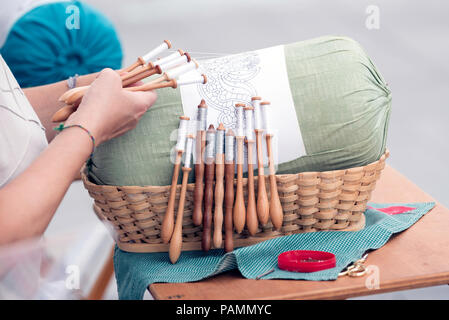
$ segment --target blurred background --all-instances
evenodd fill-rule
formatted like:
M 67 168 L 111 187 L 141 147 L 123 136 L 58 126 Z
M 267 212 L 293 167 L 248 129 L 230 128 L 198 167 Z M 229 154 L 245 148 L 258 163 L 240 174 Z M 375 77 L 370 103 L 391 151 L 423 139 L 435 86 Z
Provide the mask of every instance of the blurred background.
M 449 2 L 434 0 L 419 1 L 389 0 L 337 0 L 320 1 L 240 0 L 191 1 L 175 0 L 84 0 L 89 4 L 100 10 L 114 23 L 123 46 L 125 66 L 131 64 L 135 59 L 165 39 L 170 39 L 176 48 L 182 48 L 198 57 L 235 53 L 304 40 L 324 35 L 343 35 L 351 37 L 361 44 L 389 84 L 393 96 L 393 100 L 387 145 L 391 153 L 388 163 L 444 205 L 449 207 L 449 172 L 447 168 L 449 131 L 447 123 L 449 119 L 449 109 L 447 95 L 449 87 L 449 24 L 447 19 L 449 12 Z M 95 226 L 102 226 L 92 211 L 92 201 L 80 182 L 74 182 L 45 234 L 51 238 L 77 229 L 102 231 Z M 430 288 L 405 291 L 359 298 L 357 299 L 449 299 L 449 285 Z M 93 276 L 110 250 L 91 249 L 93 260 L 90 267 Z M 110 299 L 118 298 L 112 280 L 104 298 Z M 104 236 L 103 247 L 110 248 L 113 240 Z M 151 299 L 149 293 L 145 298 Z
M 164 39 L 170 39 L 176 48 L 182 48 L 199 56 L 204 56 L 210 53 L 223 54 L 236 53 L 304 40 L 324 35 L 346 35 L 359 42 L 376 65 L 390 86 L 393 96 L 393 101 L 387 145 L 391 152 L 389 163 L 443 204 L 449 207 L 449 189 L 445 186 L 449 178 L 449 171 L 446 166 L 449 155 L 449 131 L 447 123 L 449 119 L 449 101 L 447 97 L 449 86 L 449 24 L 447 19 L 449 12 L 449 3 L 439 0 L 397 0 L 393 1 L 339 0 L 318 1 L 240 0 L 191 1 L 173 0 L 127 0 L 125 5 L 121 0 L 84 0 L 99 9 L 115 24 L 124 49 L 124 65 L 129 65 L 139 56 Z M 372 19 L 376 7 L 378 11 L 378 26 Z

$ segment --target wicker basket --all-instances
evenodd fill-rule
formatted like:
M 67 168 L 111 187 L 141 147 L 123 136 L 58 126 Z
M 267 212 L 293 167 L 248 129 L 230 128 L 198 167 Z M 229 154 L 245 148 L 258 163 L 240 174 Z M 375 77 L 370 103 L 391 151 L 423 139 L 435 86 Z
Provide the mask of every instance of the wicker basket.
M 255 236 L 249 236 L 245 230 L 241 235 L 234 234 L 234 247 L 251 245 L 275 237 L 296 233 L 331 230 L 348 231 L 360 230 L 364 227 L 365 221 L 363 213 L 379 178 L 382 170 L 385 166 L 385 160 L 389 155 L 388 150 L 379 160 L 365 166 L 348 169 L 323 172 L 308 172 L 293 174 L 277 175 L 278 190 L 284 213 L 283 225 L 280 232 L 274 231 L 270 222 L 266 226 L 260 227 Z M 134 252 L 168 252 L 168 245 L 161 242 L 160 231 L 163 216 L 167 206 L 170 186 L 119 186 L 97 185 L 88 180 L 85 168 L 82 173 L 82 178 L 85 187 L 95 202 L 94 208 L 97 215 L 101 220 L 106 220 L 113 224 L 116 232 L 115 239 L 119 248 L 125 251 Z M 202 227 L 194 225 L 192 220 L 194 184 L 189 184 L 187 190 L 183 224 L 183 241 L 182 250 L 201 250 L 201 235 Z M 178 200 L 181 186 L 178 184 L 177 195 Z M 245 196 L 246 194 L 246 179 L 244 179 Z

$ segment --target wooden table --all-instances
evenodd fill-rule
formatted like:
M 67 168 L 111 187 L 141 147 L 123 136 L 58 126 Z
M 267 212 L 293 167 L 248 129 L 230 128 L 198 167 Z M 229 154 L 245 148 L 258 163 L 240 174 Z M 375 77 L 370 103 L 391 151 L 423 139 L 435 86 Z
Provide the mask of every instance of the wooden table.
M 379 289 L 368 289 L 365 282 L 370 275 L 358 278 L 348 277 L 341 277 L 334 281 L 273 280 L 255 280 L 245 279 L 236 271 L 226 273 L 200 282 L 176 284 L 152 284 L 149 289 L 155 299 L 197 299 L 201 300 L 212 299 L 341 299 L 400 290 L 440 285 L 449 283 L 449 210 L 437 202 L 434 208 L 409 229 L 392 237 L 386 245 L 379 249 L 370 253 L 365 265 L 373 265 L 379 267 Z M 434 201 L 431 197 L 391 167 L 387 166 L 382 174 L 372 197 L 372 202 L 415 202 Z

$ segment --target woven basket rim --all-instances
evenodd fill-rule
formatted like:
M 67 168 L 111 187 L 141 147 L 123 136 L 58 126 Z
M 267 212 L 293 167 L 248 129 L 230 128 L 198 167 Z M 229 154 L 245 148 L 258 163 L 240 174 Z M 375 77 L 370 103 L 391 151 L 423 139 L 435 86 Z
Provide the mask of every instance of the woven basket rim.
M 334 176 L 336 172 L 343 175 L 349 172 L 354 173 L 361 171 L 368 167 L 375 167 L 378 163 L 386 160 L 390 155 L 389 149 L 386 149 L 379 159 L 366 165 L 362 166 L 353 167 L 345 169 L 332 170 L 324 171 L 310 171 L 291 174 L 276 174 L 276 178 L 281 180 L 287 178 L 295 176 L 300 176 L 302 177 L 309 176 L 313 177 L 325 175 L 330 175 Z M 110 187 L 112 193 L 118 189 L 124 189 L 128 192 L 131 192 L 133 188 L 138 192 L 144 189 L 148 191 L 152 191 L 157 192 L 163 191 L 168 186 L 157 186 L 147 185 L 143 186 L 129 185 L 103 185 L 97 184 L 89 180 L 87 172 L 87 167 L 85 163 L 81 169 L 81 176 L 83 183 L 91 187 L 96 188 L 101 188 L 103 192 Z M 259 178 L 256 175 L 255 179 Z
M 390 156 L 387 149 L 377 161 L 361 166 L 338 170 L 306 172 L 275 175 L 280 197 L 284 212 L 282 230 L 274 230 L 270 221 L 264 225 L 259 225 L 257 233 L 251 236 L 245 232 L 234 234 L 234 243 L 238 246 L 244 246 L 280 236 L 304 232 L 331 231 L 356 231 L 364 228 L 365 222 L 363 213 L 382 171 L 385 167 L 385 160 Z M 167 204 L 170 185 L 166 186 L 126 186 L 98 185 L 88 179 L 87 166 L 83 166 L 81 176 L 85 187 L 95 202 L 94 210 L 99 219 L 111 222 L 115 231 L 111 234 L 120 249 L 130 252 L 168 252 L 168 245 L 161 242 L 160 235 L 160 226 Z M 201 250 L 201 228 L 192 224 L 192 194 L 195 183 L 190 183 L 187 187 L 189 206 L 184 207 L 183 230 L 183 242 L 182 251 Z M 243 182 L 246 189 L 247 183 L 246 177 Z M 177 192 L 181 189 L 178 184 Z

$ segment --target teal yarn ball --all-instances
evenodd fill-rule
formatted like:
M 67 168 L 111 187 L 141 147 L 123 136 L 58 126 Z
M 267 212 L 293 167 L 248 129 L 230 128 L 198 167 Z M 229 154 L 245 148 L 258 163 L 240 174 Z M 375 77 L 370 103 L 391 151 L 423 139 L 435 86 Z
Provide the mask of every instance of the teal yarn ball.
M 100 12 L 88 5 L 78 1 L 51 3 L 39 6 L 26 13 L 16 21 L 9 33 L 4 45 L 0 50 L 1 54 L 19 83 L 23 87 L 37 86 L 64 80 L 76 74 L 80 75 L 97 72 L 105 68 L 121 69 L 123 55 L 120 41 L 112 23 Z

